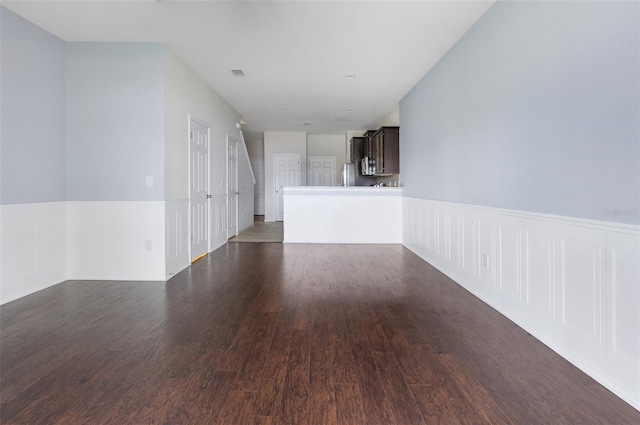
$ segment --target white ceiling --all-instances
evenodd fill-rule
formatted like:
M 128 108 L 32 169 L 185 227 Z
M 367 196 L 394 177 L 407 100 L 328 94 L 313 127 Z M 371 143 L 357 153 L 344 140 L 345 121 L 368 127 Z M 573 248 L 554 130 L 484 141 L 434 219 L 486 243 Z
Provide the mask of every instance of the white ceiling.
M 262 131 L 302 131 L 318 134 L 344 133 L 348 129 L 367 129 L 379 122 L 464 33 L 471 27 L 492 4 L 493 0 L 456 1 L 262 1 L 108 0 L 60 1 L 6 0 L 3 5 L 65 41 L 163 42 L 171 48 L 240 113 L 246 123 L 243 127 L 246 138 L 261 138 Z M 230 69 L 242 69 L 246 76 L 242 78 L 234 77 Z M 355 75 L 356 79 L 346 80 L 344 75 Z

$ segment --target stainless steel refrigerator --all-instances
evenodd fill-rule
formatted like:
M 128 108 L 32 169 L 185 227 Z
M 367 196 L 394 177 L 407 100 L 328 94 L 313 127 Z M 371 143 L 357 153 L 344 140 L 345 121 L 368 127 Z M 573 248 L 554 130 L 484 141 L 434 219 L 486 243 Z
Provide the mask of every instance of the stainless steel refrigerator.
M 356 168 L 356 164 L 350 163 L 343 164 L 342 177 L 342 186 L 355 186 Z

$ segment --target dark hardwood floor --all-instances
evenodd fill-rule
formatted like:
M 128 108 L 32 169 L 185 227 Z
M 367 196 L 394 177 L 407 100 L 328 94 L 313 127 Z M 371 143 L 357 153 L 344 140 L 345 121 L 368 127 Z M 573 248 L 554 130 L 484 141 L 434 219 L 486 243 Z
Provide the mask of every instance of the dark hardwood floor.
M 418 424 L 640 424 L 640 414 L 552 351 L 401 246 L 284 245 L 280 244 L 227 244 L 165 284 L 157 282 L 66 282 L 1 307 L 1 424 L 271 424 Z

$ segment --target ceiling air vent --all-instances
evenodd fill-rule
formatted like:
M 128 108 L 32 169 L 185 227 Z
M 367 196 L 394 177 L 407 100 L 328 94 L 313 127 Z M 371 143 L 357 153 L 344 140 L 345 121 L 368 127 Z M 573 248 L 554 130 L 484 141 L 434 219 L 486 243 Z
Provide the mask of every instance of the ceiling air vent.
M 231 71 L 234 76 L 237 77 L 243 77 L 245 76 L 244 72 L 240 69 L 232 69 Z

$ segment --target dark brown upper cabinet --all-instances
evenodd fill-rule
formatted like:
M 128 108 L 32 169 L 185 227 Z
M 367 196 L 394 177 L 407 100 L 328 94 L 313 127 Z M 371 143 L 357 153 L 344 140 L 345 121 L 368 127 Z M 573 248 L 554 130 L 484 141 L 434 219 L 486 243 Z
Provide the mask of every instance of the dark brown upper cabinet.
M 382 127 L 371 136 L 371 155 L 375 160 L 375 175 L 381 176 L 400 173 L 399 158 L 399 127 Z

